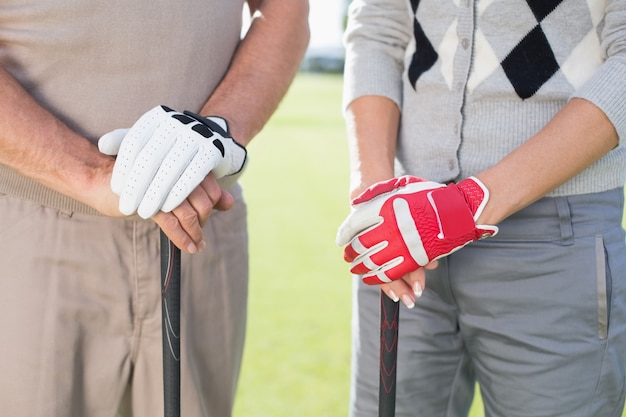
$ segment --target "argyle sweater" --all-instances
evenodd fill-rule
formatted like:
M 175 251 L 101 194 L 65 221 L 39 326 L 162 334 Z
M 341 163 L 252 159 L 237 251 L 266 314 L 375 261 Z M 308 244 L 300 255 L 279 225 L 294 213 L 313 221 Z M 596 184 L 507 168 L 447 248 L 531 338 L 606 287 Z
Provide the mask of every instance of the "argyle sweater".
M 410 174 L 442 182 L 457 180 L 477 173 L 496 163 L 542 128 L 570 98 L 579 97 L 591 101 L 606 114 L 618 132 L 620 145 L 586 170 L 555 190 L 549 195 L 567 195 L 597 192 L 622 186 L 626 179 L 626 0 L 354 0 L 350 9 L 349 22 L 345 37 L 346 57 L 344 92 L 344 107 L 356 98 L 365 95 L 385 96 L 396 102 L 402 112 L 397 151 L 397 175 Z

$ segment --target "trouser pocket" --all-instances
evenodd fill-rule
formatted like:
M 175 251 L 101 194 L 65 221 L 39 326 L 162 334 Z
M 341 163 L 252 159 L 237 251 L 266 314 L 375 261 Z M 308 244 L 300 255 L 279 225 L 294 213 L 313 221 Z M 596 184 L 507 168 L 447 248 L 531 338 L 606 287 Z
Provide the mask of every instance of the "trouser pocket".
M 610 314 L 611 286 L 612 287 L 610 272 L 607 267 L 607 254 L 602 235 L 595 235 L 595 262 L 596 272 L 597 316 L 598 338 L 604 340 L 608 338 L 608 333 Z

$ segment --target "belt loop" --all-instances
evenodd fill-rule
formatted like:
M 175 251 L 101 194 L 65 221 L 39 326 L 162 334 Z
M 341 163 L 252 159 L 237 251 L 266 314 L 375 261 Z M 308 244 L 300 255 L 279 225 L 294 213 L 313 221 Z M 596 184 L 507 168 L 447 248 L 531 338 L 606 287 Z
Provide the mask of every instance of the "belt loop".
M 569 205 L 566 197 L 556 197 L 556 201 L 557 211 L 559 216 L 561 236 L 561 241 L 562 245 L 567 246 L 574 244 L 574 239 L 573 228 L 571 218 L 571 213 Z

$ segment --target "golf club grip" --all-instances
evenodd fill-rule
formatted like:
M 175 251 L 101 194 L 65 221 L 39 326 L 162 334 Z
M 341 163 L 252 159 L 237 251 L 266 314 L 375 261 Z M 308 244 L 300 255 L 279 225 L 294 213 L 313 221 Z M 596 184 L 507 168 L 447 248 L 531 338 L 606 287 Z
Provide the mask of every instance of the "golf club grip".
M 399 303 L 392 300 L 381 290 L 380 301 L 380 374 L 379 397 L 379 417 L 395 417 L 396 393 L 397 350 L 398 344 Z
M 161 273 L 162 295 L 162 328 L 163 362 L 164 410 L 164 417 L 180 417 L 180 278 L 181 256 L 180 251 L 161 230 L 160 240 L 161 246 Z

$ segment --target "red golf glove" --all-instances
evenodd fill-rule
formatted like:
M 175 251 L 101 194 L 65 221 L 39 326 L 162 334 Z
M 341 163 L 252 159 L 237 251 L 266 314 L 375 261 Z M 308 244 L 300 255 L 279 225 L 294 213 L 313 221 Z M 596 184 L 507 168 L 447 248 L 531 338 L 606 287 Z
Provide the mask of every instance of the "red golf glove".
M 352 201 L 352 211 L 341 226 L 337 235 L 337 245 L 347 245 L 344 251 L 344 259 L 350 263 L 352 273 L 361 275 L 365 284 L 380 284 L 395 280 L 459 249 L 473 241 L 490 237 L 499 232 L 496 226 L 476 225 L 475 221 L 480 215 L 489 198 L 489 191 L 477 178 L 471 177 L 456 184 L 446 185 L 410 176 L 405 176 L 374 184 Z

